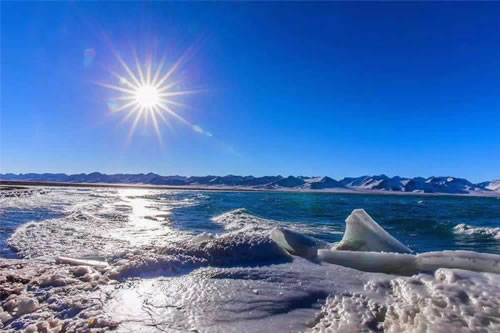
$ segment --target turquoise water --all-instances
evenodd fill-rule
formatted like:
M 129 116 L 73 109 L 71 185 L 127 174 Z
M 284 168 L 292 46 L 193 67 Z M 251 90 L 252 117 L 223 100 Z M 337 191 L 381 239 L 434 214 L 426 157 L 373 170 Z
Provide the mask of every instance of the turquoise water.
M 345 219 L 355 208 L 363 208 L 384 228 L 403 243 L 418 252 L 461 249 L 500 254 L 500 229 L 494 229 L 500 227 L 500 200 L 493 198 L 438 196 L 333 194 L 323 193 L 278 193 L 185 191 L 135 191 L 127 200 L 147 200 L 147 204 L 158 210 L 168 210 L 168 225 L 175 229 L 192 233 L 210 232 L 211 233 L 223 233 L 223 226 L 213 222 L 212 218 L 235 209 L 244 208 L 248 214 L 262 218 L 282 222 L 285 226 L 297 223 L 308 226 L 307 231 L 311 236 L 331 242 L 340 241 L 345 227 Z M 86 190 L 56 190 L 44 196 L 6 201 L 7 199 L 0 200 L 0 257 L 15 257 L 16 253 L 8 247 L 7 241 L 19 226 L 32 221 L 41 221 L 65 217 L 68 223 L 79 223 L 71 218 L 68 209 L 74 213 L 74 207 L 97 198 L 109 206 L 116 202 L 116 212 L 122 212 L 120 190 L 115 189 L 103 190 L 84 189 Z M 103 203 L 97 202 L 87 213 L 98 214 Z M 111 215 L 116 220 L 123 218 L 109 210 L 99 218 L 104 219 Z M 456 229 L 456 225 L 467 224 L 467 233 Z
M 322 226 L 336 226 L 339 231 L 344 231 L 346 218 L 355 208 L 363 208 L 385 229 L 402 242 L 418 252 L 441 250 L 472 250 L 481 252 L 500 253 L 500 240 L 491 235 L 483 234 L 468 235 L 454 232 L 454 227 L 460 224 L 465 224 L 475 227 L 484 227 L 490 229 L 500 227 L 500 200 L 493 198 L 438 196 L 374 195 L 316 193 L 263 193 L 241 192 L 205 192 L 206 197 L 197 205 L 175 209 L 171 218 L 179 223 L 179 227 L 194 228 L 203 231 L 209 230 L 204 222 L 217 215 L 238 208 L 245 208 L 250 214 L 260 217 L 290 223 L 307 223 L 311 225 L 312 236 L 331 242 L 339 241 L 343 235 L 324 232 Z M 191 196 L 195 193 L 180 193 L 181 196 Z M 215 232 L 217 227 L 210 224 Z M 315 226 L 319 230 L 314 232 Z

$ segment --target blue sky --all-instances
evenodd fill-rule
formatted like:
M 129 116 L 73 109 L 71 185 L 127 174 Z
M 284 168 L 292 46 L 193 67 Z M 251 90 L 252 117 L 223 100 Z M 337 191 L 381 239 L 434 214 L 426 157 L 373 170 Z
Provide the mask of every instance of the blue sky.
M 478 181 L 500 178 L 500 3 L 253 3 L 3 2 L 1 6 L 1 83 L 0 172 L 82 172 L 129 173 L 150 172 L 187 175 L 225 174 L 282 175 L 328 175 L 336 178 L 369 174 L 413 176 L 452 175 Z M 191 107 L 175 109 L 183 118 L 213 134 L 211 138 L 168 116 L 169 126 L 161 125 L 162 145 L 158 140 L 151 123 L 140 123 L 129 141 L 128 135 L 133 119 L 123 120 L 124 112 L 111 112 L 107 107 L 113 92 L 94 82 L 118 83 L 108 70 L 124 73 L 112 50 L 117 52 L 132 65 L 134 48 L 140 57 L 152 51 L 156 60 L 165 55 L 169 66 L 189 48 L 196 50 L 175 76 L 182 80 L 182 89 L 207 89 L 202 93 L 180 96 L 177 100 Z

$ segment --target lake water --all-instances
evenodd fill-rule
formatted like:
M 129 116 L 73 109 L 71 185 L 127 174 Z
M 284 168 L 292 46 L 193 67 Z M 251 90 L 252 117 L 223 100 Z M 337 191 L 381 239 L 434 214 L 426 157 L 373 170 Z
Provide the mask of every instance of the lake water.
M 108 221 L 101 226 L 105 229 L 112 219 L 114 227 L 123 227 L 122 234 L 133 224 L 134 208 L 143 207 L 140 218 L 148 221 L 150 228 L 155 229 L 152 240 L 157 241 L 157 233 L 161 233 L 164 225 L 172 235 L 172 229 L 195 234 L 203 232 L 220 233 L 225 227 L 213 222 L 213 217 L 238 209 L 244 209 L 248 215 L 279 222 L 284 226 L 299 226 L 309 235 L 331 242 L 340 241 L 345 227 L 345 219 L 355 208 L 364 208 L 380 225 L 403 243 L 418 252 L 459 249 L 493 253 L 500 253 L 500 201 L 495 198 L 438 196 L 374 195 L 316 193 L 296 193 L 165 191 L 114 189 L 53 189 L 47 193 L 23 198 L 0 198 L 0 256 L 15 257 L 17 253 L 7 246 L 7 241 L 18 227 L 29 222 L 57 219 L 69 224 L 79 224 L 79 219 L 75 212 L 92 215 Z M 143 236 L 152 235 L 150 230 Z

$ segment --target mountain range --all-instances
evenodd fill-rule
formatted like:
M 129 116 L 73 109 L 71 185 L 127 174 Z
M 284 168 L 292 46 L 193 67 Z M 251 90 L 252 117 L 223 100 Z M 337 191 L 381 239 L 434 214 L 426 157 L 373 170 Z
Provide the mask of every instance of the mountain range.
M 132 184 L 194 187 L 223 188 L 227 187 L 238 188 L 269 190 L 309 190 L 370 191 L 418 193 L 471 194 L 475 193 L 492 194 L 500 194 L 500 180 L 488 181 L 475 184 L 463 178 L 449 177 L 431 177 L 425 178 L 421 177 L 407 178 L 397 176 L 391 177 L 384 175 L 353 177 L 348 177 L 338 180 L 329 177 L 281 176 L 265 176 L 261 177 L 228 175 L 224 176 L 162 176 L 154 173 L 140 174 L 105 174 L 97 172 L 87 174 L 83 173 L 70 175 L 62 173 L 46 173 L 40 174 L 36 173 L 16 174 L 10 173 L 0 174 L 0 180 L 11 181 L 78 183 Z

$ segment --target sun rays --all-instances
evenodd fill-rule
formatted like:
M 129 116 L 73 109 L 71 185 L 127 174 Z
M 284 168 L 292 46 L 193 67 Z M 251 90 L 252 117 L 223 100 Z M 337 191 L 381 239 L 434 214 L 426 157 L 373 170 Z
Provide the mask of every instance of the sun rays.
M 127 120 L 133 117 L 132 125 L 129 131 L 129 139 L 131 138 L 139 122 L 142 120 L 147 123 L 150 118 L 152 121 L 153 127 L 160 143 L 162 142 L 161 138 L 160 121 L 164 122 L 168 126 L 167 116 L 170 116 L 192 128 L 196 132 L 212 137 L 211 133 L 201 130 L 199 126 L 192 124 L 177 113 L 174 107 L 187 107 L 187 105 L 175 100 L 175 97 L 203 91 L 201 90 L 179 90 L 180 80 L 173 80 L 173 75 L 179 68 L 186 56 L 181 57 L 168 69 L 164 71 L 165 61 L 165 57 L 161 60 L 153 72 L 153 62 L 151 57 L 147 57 L 145 63 L 141 64 L 138 57 L 135 55 L 135 69 L 131 68 L 118 54 L 116 56 L 124 72 L 124 76 L 111 70 L 111 74 L 119 81 L 119 85 L 98 82 L 99 85 L 111 89 L 120 93 L 122 95 L 112 98 L 113 102 L 108 104 L 112 112 L 127 112 L 123 120 Z

